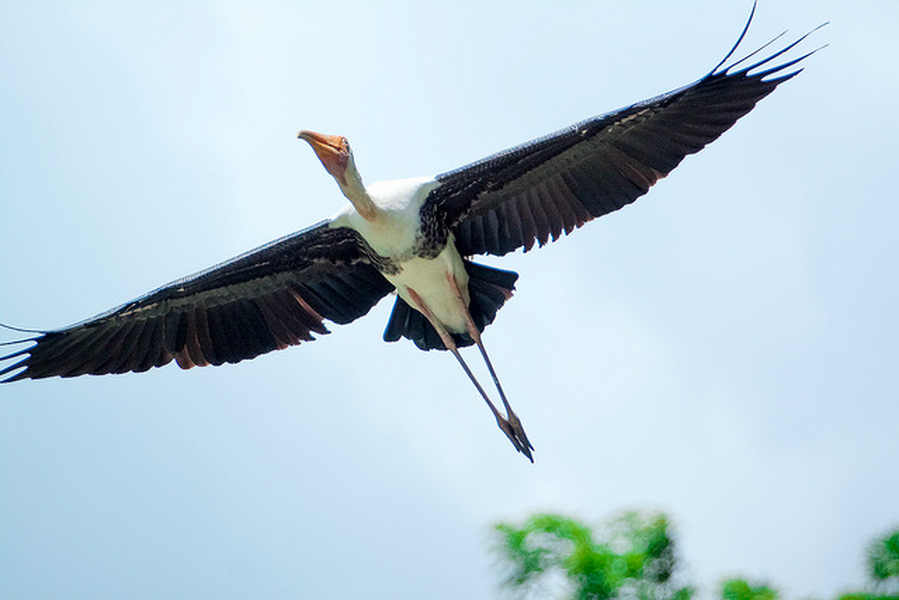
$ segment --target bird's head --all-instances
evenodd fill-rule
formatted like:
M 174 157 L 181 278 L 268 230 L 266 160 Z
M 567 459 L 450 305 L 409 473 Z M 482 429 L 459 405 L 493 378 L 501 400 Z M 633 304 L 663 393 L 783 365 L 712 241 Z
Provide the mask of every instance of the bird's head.
M 355 171 L 353 157 L 349 143 L 345 137 L 334 135 L 326 135 L 306 130 L 302 130 L 297 137 L 309 143 L 312 148 L 325 168 L 338 182 L 344 189 L 350 184 L 348 176 L 351 172 Z
M 349 199 L 360 215 L 367 220 L 374 220 L 377 216 L 377 210 L 368 193 L 357 170 L 349 143 L 344 136 L 329 135 L 303 130 L 298 134 L 298 138 L 306 141 L 312 148 L 327 171 L 337 182 L 345 197 Z

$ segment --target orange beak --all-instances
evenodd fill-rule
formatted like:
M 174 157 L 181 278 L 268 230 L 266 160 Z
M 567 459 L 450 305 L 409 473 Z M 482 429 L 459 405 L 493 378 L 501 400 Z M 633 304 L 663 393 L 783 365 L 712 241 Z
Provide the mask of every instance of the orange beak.
M 344 185 L 348 185 L 345 175 L 349 160 L 349 149 L 345 138 L 341 136 L 320 134 L 320 133 L 304 130 L 299 132 L 298 138 L 308 142 L 327 171 Z

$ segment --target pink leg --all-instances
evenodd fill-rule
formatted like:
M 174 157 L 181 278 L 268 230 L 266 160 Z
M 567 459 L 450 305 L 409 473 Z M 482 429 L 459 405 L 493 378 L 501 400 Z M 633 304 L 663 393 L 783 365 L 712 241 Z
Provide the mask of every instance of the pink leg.
M 487 353 L 479 331 L 472 319 L 469 310 L 465 304 L 463 296 L 454 277 L 451 273 L 447 273 L 446 278 L 462 308 L 468 332 L 478 347 L 506 410 L 506 417 L 515 434 L 518 441 L 516 447 L 520 446 L 524 448 L 523 453 L 533 462 L 530 451 L 534 449 L 527 437 L 520 420 L 514 412 L 504 393 L 502 387 Z
M 521 426 L 520 422 L 511 410 L 503 396 L 503 401 L 506 407 L 507 413 L 512 415 L 511 419 L 504 418 L 496 408 L 462 357 L 451 335 L 436 318 L 430 309 L 413 289 L 407 288 L 410 296 L 417 308 L 428 320 L 437 332 L 445 346 L 455 357 L 486 403 L 493 414 L 500 428 L 518 451 L 524 453 L 527 458 L 533 462 L 531 452 L 533 448 L 528 441 Z

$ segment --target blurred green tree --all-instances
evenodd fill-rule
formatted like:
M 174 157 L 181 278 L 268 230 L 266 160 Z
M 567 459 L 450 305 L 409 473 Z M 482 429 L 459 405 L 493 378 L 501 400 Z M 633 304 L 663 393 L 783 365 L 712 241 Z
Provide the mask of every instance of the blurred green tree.
M 631 512 L 614 519 L 601 528 L 598 540 L 591 528 L 573 519 L 551 514 L 536 514 L 519 527 L 504 523 L 495 526 L 497 541 L 496 547 L 507 572 L 504 584 L 506 588 L 524 597 L 533 595 L 541 598 L 565 593 L 576 600 L 606 600 L 616 598 L 633 598 L 639 600 L 689 600 L 693 594 L 693 588 L 678 585 L 673 579 L 677 559 L 674 540 L 669 531 L 669 520 L 662 514 L 643 514 Z M 551 593 L 554 587 L 559 593 Z
M 553 514 L 536 514 L 519 526 L 506 523 L 496 524 L 494 530 L 495 548 L 505 572 L 504 587 L 520 597 L 550 598 L 566 597 L 584 600 L 691 600 L 696 589 L 679 580 L 676 572 L 679 560 L 667 517 L 663 514 L 629 512 L 607 522 L 595 530 L 577 520 Z M 868 590 L 840 595 L 836 600 L 899 600 L 899 528 L 871 542 L 867 550 L 867 567 L 872 583 Z M 776 588 L 736 578 L 723 581 L 720 590 L 721 600 L 778 600 L 780 595 Z
M 896 529 L 872 541 L 867 548 L 866 557 L 867 569 L 872 582 L 868 592 L 855 592 L 841 595 L 837 600 L 899 600 L 899 529 Z
M 780 593 L 775 589 L 763 584 L 758 584 L 754 585 L 742 579 L 731 579 L 726 581 L 722 584 L 721 591 L 721 598 L 724 600 L 778 600 Z
M 875 581 L 890 584 L 899 582 L 899 528 L 875 540 L 870 544 L 867 553 L 868 572 Z

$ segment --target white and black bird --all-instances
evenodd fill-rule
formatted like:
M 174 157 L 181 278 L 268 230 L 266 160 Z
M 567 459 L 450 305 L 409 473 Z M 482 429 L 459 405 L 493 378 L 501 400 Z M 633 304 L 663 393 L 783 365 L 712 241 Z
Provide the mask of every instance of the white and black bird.
M 0 370 L 5 381 L 145 371 L 175 361 L 182 368 L 233 363 L 313 339 L 313 333 L 326 334 L 325 319 L 343 325 L 363 316 L 389 292 L 398 294 L 383 338 L 387 341 L 409 338 L 422 350 L 450 350 L 458 360 L 515 448 L 533 461 L 531 443 L 506 398 L 480 337 L 512 293 L 518 274 L 473 263 L 469 257 L 482 254 L 501 256 L 520 248 L 526 252 L 634 201 L 690 155 L 716 139 L 780 84 L 802 71 L 795 65 L 814 52 L 789 60 L 776 61 L 807 36 L 750 63 L 768 44 L 744 58 L 729 63 L 749 28 L 748 21 L 735 45 L 711 72 L 696 82 L 666 94 L 602 115 L 440 175 L 364 185 L 347 138 L 302 131 L 298 137 L 308 142 L 349 203 L 333 217 L 189 277 L 183 278 L 87 321 L 6 344 L 29 344 L 0 358 L 13 363 Z M 463 360 L 458 348 L 476 343 L 492 377 L 504 411 L 498 410 Z

